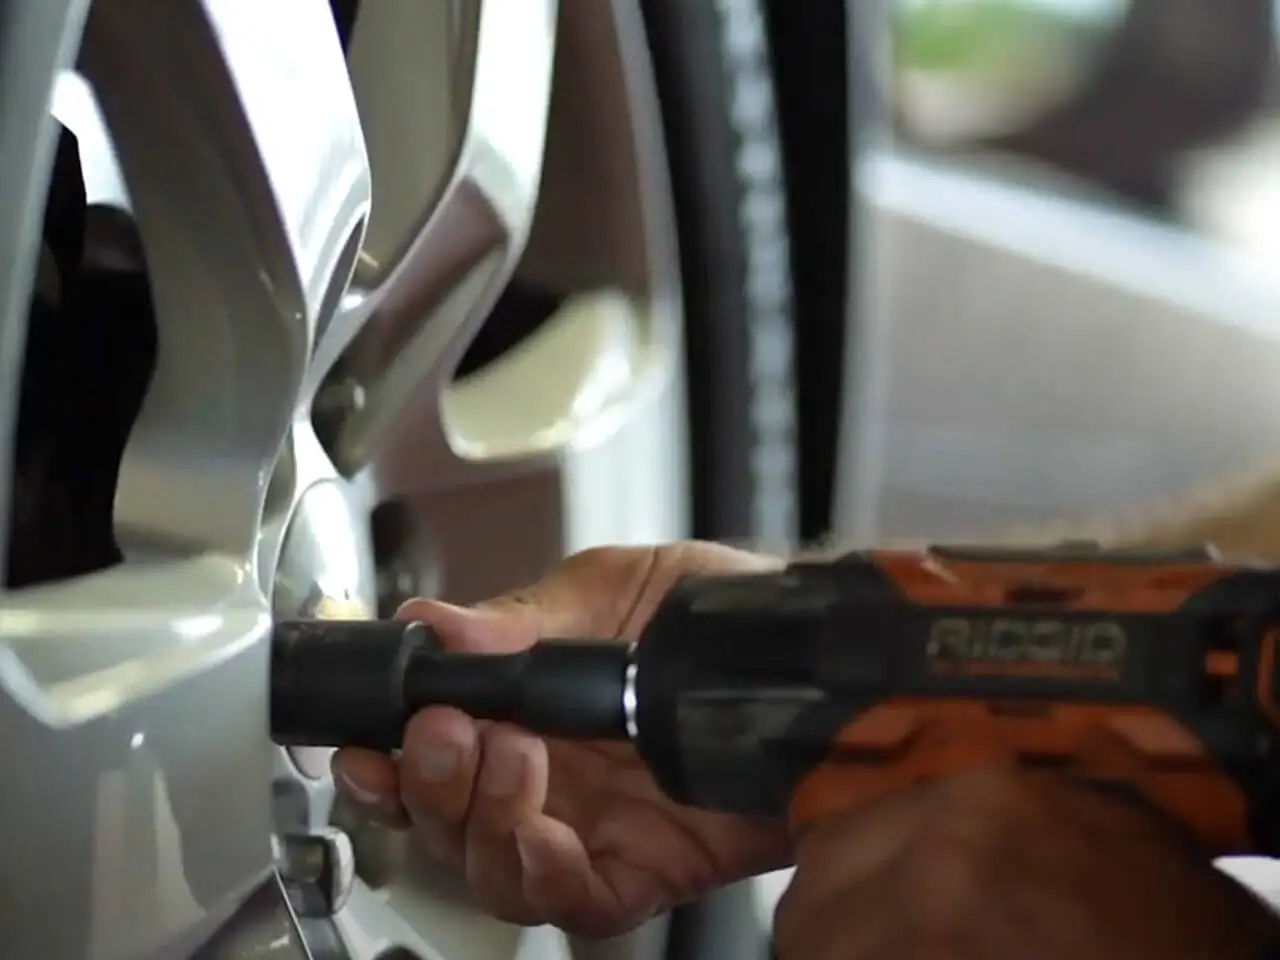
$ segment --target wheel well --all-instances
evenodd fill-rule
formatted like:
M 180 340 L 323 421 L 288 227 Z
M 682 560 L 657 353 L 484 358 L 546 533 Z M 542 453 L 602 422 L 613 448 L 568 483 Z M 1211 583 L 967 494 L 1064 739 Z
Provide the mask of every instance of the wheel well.
M 118 208 L 88 203 L 77 137 L 62 127 L 46 207 L 38 283 L 32 297 L 20 381 L 12 462 L 11 495 L 5 581 L 13 589 L 95 572 L 121 560 L 113 529 L 113 504 L 122 454 L 156 366 L 157 334 L 149 283 L 136 230 L 129 215 Z

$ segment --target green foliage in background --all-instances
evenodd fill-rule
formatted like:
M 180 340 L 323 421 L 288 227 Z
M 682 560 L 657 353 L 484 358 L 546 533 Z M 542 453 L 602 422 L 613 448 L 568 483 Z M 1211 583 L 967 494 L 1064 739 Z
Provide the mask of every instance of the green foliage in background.
M 1039 60 L 1051 49 L 1061 50 L 1063 44 L 1085 41 L 1096 32 L 1097 24 L 1029 0 L 908 0 L 894 4 L 893 27 L 895 68 L 899 70 L 978 73 L 993 76 L 1019 75 L 1036 70 Z

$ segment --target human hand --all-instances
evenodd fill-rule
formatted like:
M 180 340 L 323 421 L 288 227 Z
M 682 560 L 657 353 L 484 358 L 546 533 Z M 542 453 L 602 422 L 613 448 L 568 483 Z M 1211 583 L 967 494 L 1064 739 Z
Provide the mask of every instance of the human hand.
M 1253 960 L 1280 935 L 1280 921 L 1270 909 L 1220 871 L 1172 824 L 1133 804 L 1059 777 L 992 768 L 955 778 L 931 782 L 814 828 L 797 844 L 797 872 L 777 911 L 774 934 L 778 960 L 902 960 L 913 958 L 1077 960 Z
M 545 740 L 505 724 L 476 722 L 452 708 L 430 708 L 411 719 L 398 760 L 365 751 L 345 750 L 335 754 L 334 769 L 339 787 L 370 816 L 391 826 L 409 826 L 425 851 L 460 868 L 480 906 L 506 921 L 528 925 L 552 923 L 573 933 L 599 938 L 625 932 L 666 909 L 728 882 L 786 864 L 792 847 L 785 827 L 683 808 L 664 797 L 630 745 Z M 447 649 L 498 653 L 523 649 L 542 637 L 618 637 L 621 643 L 635 638 L 675 580 L 687 574 L 751 572 L 779 566 L 776 560 L 709 543 L 687 542 L 652 548 L 599 548 L 573 556 L 535 586 L 466 610 L 427 600 L 413 601 L 402 610 L 401 618 L 422 621 L 436 630 Z

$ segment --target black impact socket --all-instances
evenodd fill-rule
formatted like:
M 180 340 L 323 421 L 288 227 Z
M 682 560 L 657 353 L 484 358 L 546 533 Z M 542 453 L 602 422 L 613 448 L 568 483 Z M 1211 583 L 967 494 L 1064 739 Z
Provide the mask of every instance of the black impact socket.
M 283 746 L 355 746 L 384 751 L 400 748 L 406 723 L 414 713 L 428 706 L 452 706 L 475 718 L 509 722 L 543 735 L 574 739 L 615 740 L 628 737 L 624 703 L 630 654 L 618 641 L 545 641 L 521 652 L 495 655 L 444 652 L 435 634 L 423 624 L 388 621 L 279 621 L 273 628 L 270 682 L 270 721 L 272 738 Z

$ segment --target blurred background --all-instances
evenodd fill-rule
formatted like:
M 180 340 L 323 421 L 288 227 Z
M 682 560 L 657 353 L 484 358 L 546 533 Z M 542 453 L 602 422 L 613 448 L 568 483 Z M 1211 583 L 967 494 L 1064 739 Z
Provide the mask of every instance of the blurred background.
M 893 128 L 902 144 L 926 150 L 1008 155 L 1042 163 L 1095 188 L 1094 199 L 1119 204 L 1167 222 L 1185 224 L 1252 257 L 1268 257 L 1279 227 L 1266 213 L 1280 183 L 1276 146 L 1280 139 L 1274 71 L 1275 37 L 1280 25 L 1270 0 L 1226 0 L 1222 2 L 1123 0 L 895 0 L 890 9 L 892 72 L 889 91 Z
M 853 63 L 873 63 L 854 79 L 861 132 L 854 162 L 856 263 L 837 512 L 839 530 L 854 535 L 964 536 L 1081 513 L 1127 513 L 1204 483 L 1253 469 L 1280 451 L 1277 331 L 1280 318 L 1275 262 L 1280 246 L 1280 119 L 1276 80 L 1277 15 L 1270 0 L 893 0 L 852 9 Z

